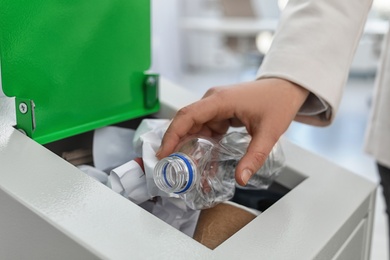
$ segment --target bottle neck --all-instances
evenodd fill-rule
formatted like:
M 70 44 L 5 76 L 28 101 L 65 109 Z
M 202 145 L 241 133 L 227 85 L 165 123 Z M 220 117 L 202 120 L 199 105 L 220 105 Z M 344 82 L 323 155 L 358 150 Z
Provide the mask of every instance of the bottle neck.
M 155 167 L 154 172 L 154 181 L 158 188 L 168 193 L 183 194 L 191 190 L 196 182 L 196 168 L 194 163 L 189 157 L 182 153 L 175 153 L 159 161 Z

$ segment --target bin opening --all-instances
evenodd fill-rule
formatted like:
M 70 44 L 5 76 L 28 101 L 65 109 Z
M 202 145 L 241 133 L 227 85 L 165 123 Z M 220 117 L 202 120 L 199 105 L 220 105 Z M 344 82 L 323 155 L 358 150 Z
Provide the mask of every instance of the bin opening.
M 276 202 L 284 196 L 297 185 L 303 181 L 306 177 L 299 174 L 292 173 L 286 169 L 288 173 L 289 177 L 285 178 L 283 170 L 275 182 L 266 190 L 254 190 L 242 188 L 237 188 L 234 196 L 230 202 L 220 204 L 214 208 L 198 211 L 196 215 L 190 215 L 195 222 L 192 228 L 181 230 L 174 225 L 171 225 L 210 249 L 214 249 L 245 226 L 254 219 L 270 208 Z M 90 131 L 84 133 L 43 145 L 57 155 L 75 166 L 82 164 L 94 165 L 92 154 L 94 131 Z M 141 117 L 113 125 L 119 127 L 130 129 L 136 129 L 143 119 L 151 117 Z M 162 219 L 151 210 L 150 205 L 158 201 L 159 198 L 155 198 L 148 206 L 139 205 L 140 207 L 169 224 L 166 220 Z M 75 151 L 79 151 L 79 160 L 73 160 L 76 158 L 63 156 Z M 291 183 L 291 178 L 294 179 Z M 187 215 L 183 214 L 184 218 Z

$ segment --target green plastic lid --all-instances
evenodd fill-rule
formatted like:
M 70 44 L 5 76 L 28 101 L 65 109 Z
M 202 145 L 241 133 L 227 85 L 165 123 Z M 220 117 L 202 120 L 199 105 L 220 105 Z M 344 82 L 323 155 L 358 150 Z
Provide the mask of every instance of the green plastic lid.
M 38 142 L 43 144 L 111 124 L 153 113 L 159 110 L 158 95 L 158 75 L 145 73 L 150 67 L 150 1 L 142 0 L 76 0 L 59 1 L 45 0 L 0 0 L 0 55 L 3 92 L 10 97 L 15 97 L 17 115 L 17 127 Z

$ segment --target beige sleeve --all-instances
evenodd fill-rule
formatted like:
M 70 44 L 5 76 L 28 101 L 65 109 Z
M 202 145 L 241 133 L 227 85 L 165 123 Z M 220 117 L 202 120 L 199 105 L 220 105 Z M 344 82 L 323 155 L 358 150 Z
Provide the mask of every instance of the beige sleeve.
M 343 86 L 345 85 L 352 60 L 364 27 L 368 12 L 373 0 L 361 0 L 357 1 L 343 0 L 290 0 L 283 13 L 271 47 L 264 60 L 258 72 L 258 78 L 278 77 L 291 81 L 309 90 L 311 93 L 298 114 L 295 120 L 314 125 L 328 125 L 333 119 L 337 111 L 341 98 Z

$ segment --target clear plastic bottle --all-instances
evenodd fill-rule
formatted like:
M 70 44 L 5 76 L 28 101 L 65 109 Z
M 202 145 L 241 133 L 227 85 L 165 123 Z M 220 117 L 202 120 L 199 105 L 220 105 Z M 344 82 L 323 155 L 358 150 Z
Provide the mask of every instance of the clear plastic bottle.
M 158 162 L 154 170 L 154 181 L 158 188 L 168 193 L 174 193 L 179 195 L 191 209 L 199 209 L 210 208 L 221 202 L 231 199 L 234 194 L 236 184 L 235 177 L 235 169 L 239 161 L 245 153 L 251 139 L 250 134 L 239 132 L 234 132 L 224 135 L 219 139 L 197 136 L 191 136 L 178 145 L 176 152 Z M 252 176 L 245 188 L 265 189 L 274 181 L 284 164 L 284 155 L 278 142 L 272 150 L 262 168 Z

